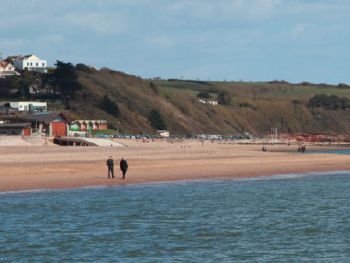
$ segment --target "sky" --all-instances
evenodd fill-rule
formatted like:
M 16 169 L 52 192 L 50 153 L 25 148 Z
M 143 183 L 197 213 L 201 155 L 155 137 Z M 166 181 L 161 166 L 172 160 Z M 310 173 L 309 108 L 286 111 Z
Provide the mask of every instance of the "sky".
M 318 83 L 350 83 L 350 0 L 344 0 L 58 0 L 0 0 L 0 51 L 3 57 L 20 54 L 24 55 L 33 53 L 43 59 L 48 60 L 49 65 L 54 65 L 57 60 L 92 65 L 98 68 L 105 67 L 146 78 L 153 77 L 237 81 L 241 80 L 248 81 L 284 80 L 295 83 L 303 81 Z

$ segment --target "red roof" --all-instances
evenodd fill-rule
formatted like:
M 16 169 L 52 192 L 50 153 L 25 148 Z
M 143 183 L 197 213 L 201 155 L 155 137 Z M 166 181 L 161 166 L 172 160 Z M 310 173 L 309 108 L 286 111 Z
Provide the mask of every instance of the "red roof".
M 0 61 L 0 67 L 5 68 L 7 67 L 9 63 L 5 61 Z

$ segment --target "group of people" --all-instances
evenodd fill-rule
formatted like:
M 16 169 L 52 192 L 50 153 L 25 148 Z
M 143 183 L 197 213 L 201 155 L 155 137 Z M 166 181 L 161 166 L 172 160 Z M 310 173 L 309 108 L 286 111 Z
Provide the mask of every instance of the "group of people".
M 302 145 L 298 147 L 298 152 L 300 152 L 305 153 L 306 149 L 307 148 L 303 145 Z M 265 152 L 267 151 L 267 149 L 265 145 L 262 146 L 262 151 Z
M 113 177 L 111 178 L 115 178 L 114 173 L 114 159 L 113 161 L 112 156 L 110 156 L 106 163 L 108 168 L 108 178 Z M 125 176 L 128 169 L 128 165 L 127 161 L 123 158 L 122 158 L 119 164 L 120 165 L 120 169 L 122 172 L 122 179 L 125 179 Z
M 300 152 L 304 153 L 306 151 L 306 147 L 302 145 L 303 146 L 299 146 L 298 148 L 298 152 Z

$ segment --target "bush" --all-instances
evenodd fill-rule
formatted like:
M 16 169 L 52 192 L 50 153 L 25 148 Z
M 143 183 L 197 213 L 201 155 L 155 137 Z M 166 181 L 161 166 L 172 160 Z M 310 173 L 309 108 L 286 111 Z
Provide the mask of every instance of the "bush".
M 229 94 L 227 93 L 229 92 L 223 91 L 222 91 L 218 93 L 218 103 L 222 105 L 229 105 L 231 101 L 231 98 Z
M 105 95 L 102 102 L 102 109 L 108 113 L 109 114 L 114 116 L 115 117 L 119 117 L 120 115 L 120 111 L 118 105 L 113 101 L 106 95 Z
M 159 94 L 159 91 L 157 85 L 153 82 L 151 81 L 149 84 L 150 89 L 154 91 L 153 92 L 156 94 Z
M 149 114 L 148 119 L 152 127 L 153 128 L 157 130 L 165 130 L 167 128 L 162 116 L 159 112 L 158 110 L 152 109 Z
M 336 110 L 341 109 L 346 110 L 344 109 L 350 108 L 350 101 L 348 98 L 344 97 L 339 97 L 335 95 L 332 95 L 328 96 L 324 94 L 317 94 L 308 101 L 307 106 L 310 108 L 314 108 L 321 107 L 327 110 Z
M 248 102 L 244 101 L 244 102 L 239 103 L 239 107 L 244 108 L 250 108 L 254 110 L 256 110 L 256 106 Z
M 211 96 L 209 92 L 210 91 L 202 91 L 198 93 L 197 96 L 199 98 L 210 99 L 211 97 Z

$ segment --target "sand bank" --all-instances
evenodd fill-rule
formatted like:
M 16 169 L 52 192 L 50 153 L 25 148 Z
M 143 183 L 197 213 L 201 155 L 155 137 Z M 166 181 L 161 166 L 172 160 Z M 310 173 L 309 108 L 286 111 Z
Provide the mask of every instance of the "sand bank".
M 268 146 L 268 152 L 262 152 L 260 146 L 205 143 L 203 148 L 200 142 L 180 142 L 176 143 L 158 142 L 143 143 L 129 140 L 121 142 L 129 146 L 124 148 L 100 147 L 0 147 L 0 191 L 8 191 L 40 189 L 74 188 L 88 186 L 129 184 L 181 180 L 204 179 L 219 179 L 252 177 L 278 174 L 344 170 L 350 170 L 350 155 L 318 154 L 308 154 L 296 153 L 296 146 Z M 117 175 L 117 179 L 107 179 L 107 171 L 105 162 L 110 154 L 116 160 L 115 171 Z M 117 161 L 124 156 L 129 162 L 129 169 L 126 180 L 122 180 Z

